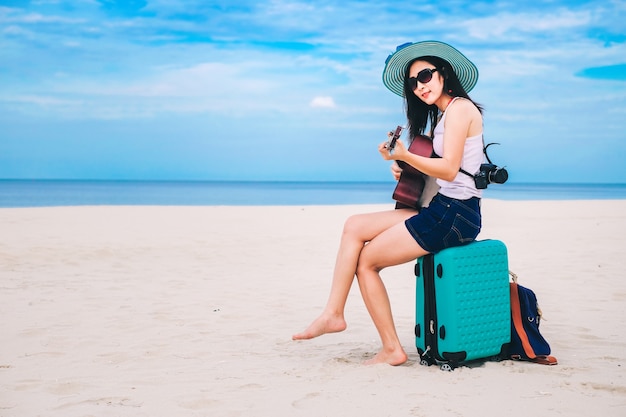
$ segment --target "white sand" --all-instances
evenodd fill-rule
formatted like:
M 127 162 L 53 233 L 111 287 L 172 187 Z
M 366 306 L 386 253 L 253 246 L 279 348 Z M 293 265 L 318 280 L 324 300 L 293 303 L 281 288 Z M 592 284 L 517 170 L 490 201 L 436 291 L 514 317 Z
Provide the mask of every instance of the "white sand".
M 291 342 L 291 335 L 305 328 L 325 303 L 343 220 L 352 213 L 378 210 L 389 206 L 278 207 L 112 207 L 0 209 L 0 417 L 47 416 L 349 416 L 626 416 L 626 201 L 538 201 L 512 202 L 484 200 L 484 228 L 479 238 L 501 238 L 509 247 L 510 265 L 522 283 L 536 291 L 546 319 L 541 328 L 560 363 L 553 367 L 509 361 L 462 368 L 450 373 L 419 365 L 414 342 L 414 281 L 411 263 L 384 271 L 400 337 L 411 359 L 402 367 L 360 365 L 379 349 L 379 340 L 355 285 L 347 306 L 348 330 L 309 341 Z

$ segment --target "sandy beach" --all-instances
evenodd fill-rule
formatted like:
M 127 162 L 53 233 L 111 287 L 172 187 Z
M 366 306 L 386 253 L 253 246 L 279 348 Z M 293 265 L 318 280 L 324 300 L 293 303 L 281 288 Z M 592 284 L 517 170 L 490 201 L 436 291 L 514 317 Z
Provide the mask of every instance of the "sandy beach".
M 545 317 L 541 328 L 560 364 L 552 367 L 512 361 L 490 362 L 449 372 L 420 365 L 414 341 L 415 283 L 412 263 L 383 271 L 398 330 L 410 362 L 398 367 L 361 365 L 381 347 L 355 283 L 347 305 L 348 330 L 308 341 L 291 341 L 291 335 L 305 328 L 325 304 L 343 221 L 351 214 L 386 209 L 391 205 L 242 207 L 79 207 L 0 209 L 0 417 L 146 416 L 482 416 L 626 416 L 626 201 L 483 201 L 484 227 L 478 239 L 500 239 L 508 245 L 510 268 L 519 275 L 519 283 L 535 290 Z

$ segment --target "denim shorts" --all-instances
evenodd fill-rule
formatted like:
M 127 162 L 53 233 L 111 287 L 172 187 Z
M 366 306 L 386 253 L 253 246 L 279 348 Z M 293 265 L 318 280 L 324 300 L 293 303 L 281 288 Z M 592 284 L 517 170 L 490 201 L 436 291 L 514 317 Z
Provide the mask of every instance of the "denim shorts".
M 405 224 L 409 232 L 421 247 L 430 253 L 436 253 L 448 247 L 460 246 L 472 242 L 476 238 L 481 228 L 480 198 L 476 197 L 465 200 L 460 200 L 437 194 L 430 203 L 428 207 L 424 208 L 416 215 L 406 220 Z

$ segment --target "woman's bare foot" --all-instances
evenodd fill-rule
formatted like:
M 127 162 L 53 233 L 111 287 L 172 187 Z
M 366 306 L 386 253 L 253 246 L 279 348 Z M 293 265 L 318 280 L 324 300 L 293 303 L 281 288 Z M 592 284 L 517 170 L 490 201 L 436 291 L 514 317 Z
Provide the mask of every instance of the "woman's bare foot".
M 400 365 L 406 362 L 409 359 L 404 351 L 401 347 L 399 349 L 389 350 L 382 350 L 371 359 L 364 362 L 365 365 L 372 365 L 381 363 L 385 363 L 394 366 Z
M 311 339 L 327 333 L 331 333 L 340 332 L 346 329 L 347 325 L 343 317 L 335 316 L 327 317 L 323 315 L 312 322 L 303 332 L 292 335 L 292 340 L 302 340 Z

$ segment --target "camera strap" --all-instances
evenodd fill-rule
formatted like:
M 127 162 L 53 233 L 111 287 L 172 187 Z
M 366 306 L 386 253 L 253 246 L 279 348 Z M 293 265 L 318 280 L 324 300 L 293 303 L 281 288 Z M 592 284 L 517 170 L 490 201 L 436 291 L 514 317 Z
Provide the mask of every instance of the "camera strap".
M 475 175 L 471 174 L 462 168 L 459 168 L 459 172 L 460 172 L 472 178 L 474 178 L 474 176 Z
M 489 164 L 493 164 L 492 163 L 488 155 L 487 150 L 488 147 L 494 144 L 498 144 L 499 146 L 499 143 L 489 143 L 489 144 L 483 146 L 483 152 Z M 474 176 L 475 175 L 471 174 L 462 168 L 459 168 L 459 172 L 460 172 L 470 177 L 474 178 Z

